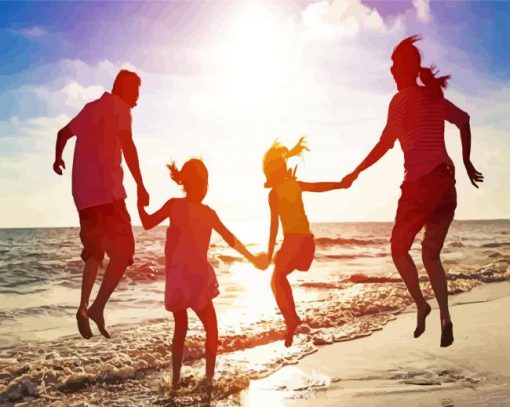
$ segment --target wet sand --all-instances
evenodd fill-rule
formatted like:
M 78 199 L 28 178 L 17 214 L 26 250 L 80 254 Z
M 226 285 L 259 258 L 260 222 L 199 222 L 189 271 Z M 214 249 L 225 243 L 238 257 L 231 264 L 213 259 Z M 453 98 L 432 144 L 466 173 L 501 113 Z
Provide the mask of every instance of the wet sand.
M 510 282 L 478 287 L 471 292 L 450 298 L 452 318 L 454 322 L 455 343 L 449 348 L 439 348 L 440 331 L 438 310 L 434 308 L 427 321 L 427 331 L 418 339 L 411 338 L 415 322 L 415 313 L 406 313 L 387 325 L 384 330 L 362 339 L 321 347 L 317 353 L 300 361 L 297 365 L 284 367 L 267 378 L 251 381 L 249 389 L 243 392 L 240 402 L 245 405 L 325 406 L 439 406 L 443 407 L 464 406 L 510 406 Z
M 108 305 L 107 316 L 112 339 L 106 340 L 96 334 L 89 342 L 77 336 L 74 315 L 81 279 L 81 262 L 69 257 L 75 242 L 75 230 L 0 231 L 0 264 L 7 267 L 0 280 L 0 302 L 8 307 L 0 309 L 0 406 L 27 403 L 34 406 L 215 405 L 277 405 L 281 404 L 332 405 L 348 400 L 347 405 L 388 405 L 400 395 L 404 398 L 415 397 L 413 405 L 429 400 L 429 393 L 440 394 L 446 389 L 451 393 L 473 388 L 485 396 L 493 396 L 484 383 L 492 383 L 482 362 L 473 372 L 464 367 L 469 355 L 464 355 L 459 335 L 473 330 L 471 313 L 463 310 L 467 305 L 452 307 L 457 341 L 451 349 L 439 349 L 439 335 L 436 311 L 429 318 L 429 331 L 419 340 L 413 340 L 414 319 L 412 300 L 392 264 L 385 241 L 391 224 L 318 224 L 317 229 L 318 252 L 312 273 L 294 273 L 291 277 L 298 312 L 304 322 L 291 348 L 283 347 L 284 325 L 269 288 L 270 273 L 258 272 L 245 262 L 235 261 L 226 247 L 214 243 L 210 259 L 217 268 L 222 293 L 215 301 L 218 312 L 220 343 L 214 386 L 210 389 L 201 381 L 204 374 L 204 331 L 199 321 L 191 316 L 185 347 L 182 388 L 174 397 L 170 388 L 172 320 L 162 305 L 164 268 L 160 254 L 164 229 L 139 237 L 139 257 Z M 469 221 L 456 224 L 443 252 L 451 303 L 479 302 L 482 311 L 497 298 L 510 294 L 510 242 L 508 238 L 509 221 L 495 222 Z M 420 268 L 420 282 L 425 296 L 434 304 L 433 294 L 425 272 Z M 459 346 L 461 350 L 451 366 L 437 362 L 442 355 L 448 355 Z M 477 317 L 508 330 L 497 314 Z M 504 342 L 502 333 L 489 348 L 499 356 Z M 431 405 L 450 405 L 446 395 Z M 478 345 L 468 352 L 477 352 L 486 332 L 481 332 Z M 419 264 L 419 244 L 411 251 Z M 63 245 L 68 248 L 61 253 L 55 248 Z M 495 401 L 499 398 L 498 387 L 494 392 Z M 2 244 L 10 248 L 2 253 Z

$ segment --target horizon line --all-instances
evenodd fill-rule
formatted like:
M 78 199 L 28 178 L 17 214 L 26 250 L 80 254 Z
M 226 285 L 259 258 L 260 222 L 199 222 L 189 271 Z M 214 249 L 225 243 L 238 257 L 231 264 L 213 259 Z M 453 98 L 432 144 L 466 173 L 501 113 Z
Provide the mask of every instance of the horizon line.
M 60 229 L 79 228 L 81 225 L 74 225 L 72 226 L 21 226 L 1 227 L 0 225 L 0 230 L 27 229 Z M 335 224 L 366 223 L 394 223 L 394 220 L 374 220 L 372 221 L 327 221 L 315 222 L 311 221 L 310 224 Z M 469 222 L 492 221 L 510 221 L 510 218 L 482 218 L 480 219 L 454 219 L 453 222 Z M 234 221 L 230 223 L 247 223 L 251 221 Z M 133 227 L 142 227 L 142 224 L 132 224 Z M 155 227 L 165 227 L 165 225 L 159 225 Z

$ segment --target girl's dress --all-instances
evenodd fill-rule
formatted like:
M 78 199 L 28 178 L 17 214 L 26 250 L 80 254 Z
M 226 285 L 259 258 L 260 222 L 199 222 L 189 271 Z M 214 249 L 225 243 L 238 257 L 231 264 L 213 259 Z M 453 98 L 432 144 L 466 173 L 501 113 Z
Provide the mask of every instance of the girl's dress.
M 314 257 L 315 251 L 314 235 L 311 233 L 308 220 L 305 212 L 302 200 L 302 190 L 297 180 L 293 177 L 289 177 L 279 185 L 273 188 L 272 192 L 276 194 L 277 203 L 284 234 L 284 239 L 282 245 L 275 258 L 275 265 L 289 273 L 294 270 L 307 271 L 310 267 Z
M 185 198 L 173 199 L 170 208 L 170 225 L 167 231 L 167 237 L 165 250 L 166 260 L 166 277 L 165 306 L 167 310 L 174 312 L 190 308 L 196 311 L 201 310 L 207 306 L 211 299 L 219 295 L 218 284 L 214 269 L 208 262 L 207 255 L 213 225 L 218 222 L 218 218 L 214 210 L 205 205 L 193 203 Z

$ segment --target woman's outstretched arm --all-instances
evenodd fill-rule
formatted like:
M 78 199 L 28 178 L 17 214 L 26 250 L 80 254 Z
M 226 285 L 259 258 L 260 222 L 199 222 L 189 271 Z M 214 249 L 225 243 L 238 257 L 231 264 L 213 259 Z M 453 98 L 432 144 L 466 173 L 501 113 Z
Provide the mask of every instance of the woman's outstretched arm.
M 354 171 L 344 177 L 341 182 L 343 188 L 349 188 L 359 175 L 363 171 L 371 166 L 381 159 L 391 147 L 391 146 L 384 142 L 380 140 L 369 153 L 362 162 L 358 165 Z
M 387 122 L 379 140 L 377 143 L 364 159 L 356 168 L 353 172 L 344 177 L 341 182 L 342 182 L 344 188 L 349 188 L 359 175 L 363 171 L 370 167 L 378 161 L 385 155 L 387 151 L 393 147 L 395 142 L 403 132 L 403 120 L 404 110 L 402 104 L 402 100 L 397 94 L 392 99 L 389 105 L 388 110 Z
M 142 225 L 145 230 L 149 230 L 158 225 L 170 216 L 170 211 L 173 200 L 169 199 L 159 210 L 152 214 L 147 213 L 144 206 L 143 207 L 144 202 L 138 199 L 137 205 L 140 218 Z

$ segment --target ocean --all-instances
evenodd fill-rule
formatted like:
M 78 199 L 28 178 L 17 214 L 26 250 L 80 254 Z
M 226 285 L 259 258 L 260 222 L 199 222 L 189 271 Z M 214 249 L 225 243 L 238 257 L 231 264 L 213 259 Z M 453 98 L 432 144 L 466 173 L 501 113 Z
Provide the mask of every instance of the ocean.
M 159 227 L 149 232 L 135 226 L 136 252 L 134 265 L 130 267 L 107 306 L 104 316 L 113 339 L 105 341 L 93 327 L 94 337 L 87 341 L 78 336 L 74 314 L 79 303 L 83 263 L 80 258 L 81 246 L 76 228 L 0 229 L 0 394 L 22 380 L 28 380 L 36 386 L 38 395 L 22 395 L 21 400 L 45 404 L 61 402 L 68 406 L 86 401 L 93 405 L 164 404 L 170 396 L 170 345 L 173 327 L 171 314 L 164 309 L 164 261 L 165 227 Z M 391 260 L 388 243 L 393 223 L 322 223 L 312 225 L 317 247 L 315 260 L 308 272 L 295 272 L 290 275 L 298 312 L 304 323 L 299 329 L 294 345 L 287 349 L 283 345 L 284 324 L 270 289 L 271 268 L 265 271 L 256 270 L 214 234 L 209 252 L 210 261 L 216 271 L 221 293 L 214 301 L 218 316 L 220 344 L 215 387 L 211 396 L 214 401 L 227 400 L 248 385 L 249 379 L 262 377 L 315 351 L 318 346 L 363 337 L 383 328 L 385 324 L 413 304 Z M 452 224 L 442 255 L 451 294 L 469 291 L 475 286 L 510 279 L 510 220 L 456 221 Z M 179 394 L 179 403 L 193 405 L 206 397 L 202 388 L 204 330 L 191 310 L 184 360 L 183 388 Z M 242 233 L 249 229 L 233 228 L 233 232 L 255 253 L 265 250 L 267 235 L 258 240 L 254 233 Z M 418 266 L 423 291 L 433 305 L 435 301 L 422 264 L 418 237 L 411 253 Z M 98 281 L 103 277 L 100 269 Z

